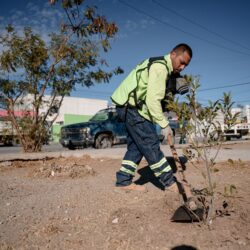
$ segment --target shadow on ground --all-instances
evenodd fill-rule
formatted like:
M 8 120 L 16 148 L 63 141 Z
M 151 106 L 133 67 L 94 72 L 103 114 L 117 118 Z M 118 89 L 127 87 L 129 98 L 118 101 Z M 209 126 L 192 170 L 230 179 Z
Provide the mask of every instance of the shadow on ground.
M 149 166 L 145 166 L 145 167 L 138 170 L 138 172 L 140 176 L 135 182 L 135 184 L 139 185 L 143 185 L 149 182 L 153 184 L 156 187 L 162 190 L 164 190 L 165 189 L 163 185 L 159 182 L 158 178 L 155 177 L 152 171 Z M 173 157 L 166 157 L 166 158 L 174 173 L 176 172 L 177 168 Z M 187 158 L 183 156 L 179 157 L 181 163 L 184 170 L 186 169 L 186 166 Z

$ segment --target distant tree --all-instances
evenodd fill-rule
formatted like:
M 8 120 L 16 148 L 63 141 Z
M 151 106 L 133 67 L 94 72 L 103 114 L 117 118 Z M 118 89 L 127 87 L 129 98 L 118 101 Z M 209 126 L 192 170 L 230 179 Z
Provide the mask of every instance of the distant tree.
M 227 130 L 231 129 L 233 125 L 235 125 L 240 116 L 241 112 L 232 113 L 232 108 L 235 104 L 236 103 L 232 101 L 231 93 L 223 93 L 223 97 L 221 101 L 220 108 L 220 109 L 224 116 L 225 130 Z
M 45 42 L 40 35 L 35 33 L 30 27 L 25 27 L 22 32 L 17 32 L 13 26 L 9 25 L 0 37 L 0 45 L 2 49 L 0 53 L 0 98 L 1 106 L 7 110 L 9 117 L 16 132 L 24 152 L 29 152 L 40 151 L 46 139 L 50 126 L 57 117 L 59 109 L 65 96 L 70 94 L 77 84 L 89 87 L 95 83 L 108 82 L 113 75 L 123 73 L 122 69 L 119 67 L 111 71 L 107 71 L 108 64 L 100 55 L 102 51 L 107 52 L 110 48 L 110 41 L 118 31 L 116 24 L 108 22 L 105 17 L 96 14 L 96 8 L 88 7 L 83 6 L 83 1 L 79 0 L 69 1 L 61 0 L 63 1 L 49 1 L 52 5 L 61 2 L 61 6 L 65 12 L 65 18 L 56 32 L 49 34 L 49 42 Z M 23 111 L 22 117 L 16 115 L 15 110 L 21 106 Z M 47 125 L 46 121 L 50 115 L 52 119 L 52 123 Z M 50 95 L 50 98 L 45 98 L 45 94 Z M 56 6 L 51 6 L 52 10 Z

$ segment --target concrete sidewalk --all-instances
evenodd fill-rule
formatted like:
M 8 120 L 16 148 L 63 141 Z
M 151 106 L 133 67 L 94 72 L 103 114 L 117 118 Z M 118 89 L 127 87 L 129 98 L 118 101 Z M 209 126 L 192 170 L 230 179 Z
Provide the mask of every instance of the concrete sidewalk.
M 88 155 L 93 158 L 105 158 L 122 159 L 126 151 L 126 147 L 114 147 L 109 149 L 94 149 L 92 148 L 76 150 L 70 150 L 58 152 L 49 152 L 27 153 L 21 153 L 23 152 L 15 153 L 9 153 L 0 156 L 0 162 L 6 161 L 21 160 L 36 160 L 49 158 L 68 157 L 81 157 L 85 155 Z M 229 159 L 235 160 L 250 161 L 250 141 L 235 141 L 233 142 L 226 142 L 222 145 L 226 145 L 225 149 L 221 149 L 216 159 L 217 162 L 225 161 Z M 171 156 L 171 152 L 168 145 L 161 145 L 161 149 L 166 156 Z M 187 145 L 181 145 L 177 144 L 176 147 L 177 151 L 180 156 L 182 155 L 182 149 Z M 245 146 L 237 148 L 237 144 L 245 144 Z M 210 159 L 216 152 L 215 150 L 212 150 Z

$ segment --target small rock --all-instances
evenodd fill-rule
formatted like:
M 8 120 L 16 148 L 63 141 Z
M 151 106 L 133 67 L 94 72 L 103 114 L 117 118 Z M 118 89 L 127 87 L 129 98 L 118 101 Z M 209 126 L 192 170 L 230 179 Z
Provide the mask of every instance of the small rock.
M 13 164 L 9 161 L 5 161 L 5 162 L 0 163 L 0 166 L 4 167 L 11 166 Z
M 63 218 L 63 221 L 71 221 L 71 218 L 67 217 Z
M 52 169 L 51 174 L 51 176 L 55 176 L 55 173 Z
M 246 237 L 249 241 L 250 239 L 250 233 L 249 231 Z
M 85 166 L 86 170 L 91 171 L 94 169 L 88 165 L 87 165 Z
M 113 224 L 117 224 L 119 219 L 117 218 L 113 219 L 112 222 Z
M 239 245 L 246 246 L 246 242 L 243 240 L 239 240 L 238 243 Z

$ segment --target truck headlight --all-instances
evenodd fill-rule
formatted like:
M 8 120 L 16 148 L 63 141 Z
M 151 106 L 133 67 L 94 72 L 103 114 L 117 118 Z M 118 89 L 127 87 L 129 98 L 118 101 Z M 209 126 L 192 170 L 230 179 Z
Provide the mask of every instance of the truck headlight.
M 81 129 L 81 132 L 87 134 L 91 133 L 90 132 L 90 128 L 89 127 L 85 127 Z

